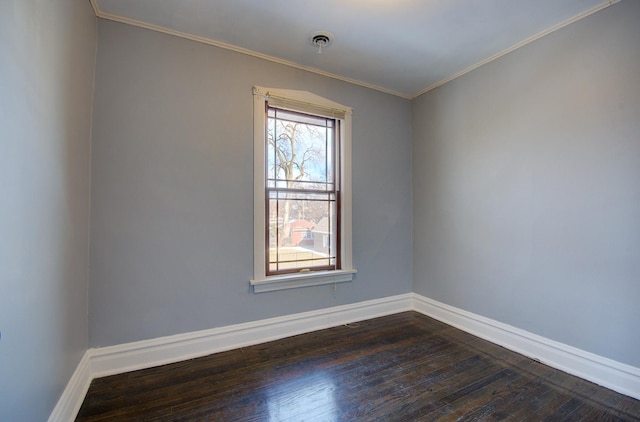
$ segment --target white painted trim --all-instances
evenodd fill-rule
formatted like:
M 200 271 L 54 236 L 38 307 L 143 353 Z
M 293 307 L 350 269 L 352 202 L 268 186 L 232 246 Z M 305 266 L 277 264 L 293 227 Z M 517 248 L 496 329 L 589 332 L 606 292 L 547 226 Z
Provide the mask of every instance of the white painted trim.
M 283 105 L 277 104 L 274 107 L 286 108 L 296 111 L 300 111 L 311 114 L 317 113 L 326 117 L 344 119 L 344 117 L 336 117 L 336 114 L 343 116 L 348 113 L 352 113 L 352 108 L 333 101 L 307 91 L 285 89 L 273 88 L 266 88 L 259 86 L 254 86 L 253 91 L 254 95 L 258 95 L 271 102 L 272 99 L 280 99 Z M 305 108 L 310 105 L 309 109 Z
M 254 200 L 253 241 L 254 239 L 253 274 L 253 280 L 260 280 L 265 278 L 265 272 L 266 259 L 264 251 L 266 234 L 265 229 L 265 173 L 264 168 L 266 160 L 265 155 L 265 128 L 266 122 L 265 99 L 259 87 L 254 87 L 253 92 L 253 152 L 254 164 L 253 168 Z
M 339 283 L 352 281 L 354 273 L 358 272 L 354 269 L 348 270 L 321 271 L 301 273 L 287 274 L 275 276 L 271 276 L 264 279 L 256 280 L 249 280 L 254 289 L 254 293 L 260 293 L 287 289 Z
M 640 399 L 640 368 L 624 364 L 526 331 L 413 293 L 413 307 L 416 311 L 474 335 L 541 362 L 547 365 L 634 398 Z
M 545 36 L 619 2 L 621 0 L 608 0 L 588 10 L 551 27 L 491 56 L 433 84 L 428 86 L 412 95 L 325 71 L 254 51 L 223 42 L 174 30 L 164 27 L 104 12 L 99 9 L 98 0 L 90 0 L 92 6 L 97 17 L 154 31 L 233 51 L 324 76 L 410 100 L 428 92 L 480 67 Z
M 313 67 L 301 65 L 297 63 L 261 53 L 223 42 L 204 37 L 178 31 L 164 27 L 125 17 L 104 12 L 100 10 L 96 0 L 91 0 L 96 16 L 99 18 L 142 28 L 178 37 L 213 46 L 251 56 L 309 72 L 381 92 L 407 99 L 411 99 L 409 95 L 373 84 L 346 77 L 319 69 Z
M 341 122 L 340 129 L 340 149 L 340 177 L 341 201 L 341 261 L 342 269 L 355 271 L 353 267 L 352 244 L 352 197 L 353 193 L 352 186 L 352 114 L 350 110 Z
M 182 361 L 215 353 L 253 345 L 350 323 L 413 310 L 457 328 L 568 373 L 575 375 L 631 397 L 640 399 L 640 369 L 563 344 L 508 325 L 428 298 L 414 293 L 400 295 L 235 325 L 88 350 L 83 357 L 50 417 L 49 422 L 74 420 L 83 401 L 92 379 Z
M 99 6 L 97 2 L 99 0 L 90 0 L 90 3 L 96 16 L 96 17 L 100 17 L 101 12 L 102 13 L 99 8 Z
M 106 347 L 90 349 L 85 353 L 48 420 L 50 422 L 67 422 L 75 419 L 93 379 L 186 360 L 211 354 L 267 342 L 291 336 L 411 310 L 411 293 L 357 303 L 223 327 Z
M 465 69 L 439 81 L 410 96 L 409 99 L 414 99 L 422 95 L 472 71 L 499 58 L 508 54 L 524 46 L 548 35 L 554 32 L 591 15 L 612 5 L 619 2 L 621 0 L 608 0 L 586 11 L 568 19 L 560 23 L 540 32 L 520 42 L 491 56 L 470 66 Z
M 411 293 L 390 297 L 268 319 L 207 330 L 95 349 L 90 350 L 91 360 L 92 377 L 100 377 L 182 361 L 215 353 L 263 343 L 296 335 L 350 323 L 411 310 Z
M 74 421 L 88 390 L 93 377 L 91 372 L 90 361 L 90 354 L 88 350 L 83 356 L 51 414 L 48 419 L 49 422 L 61 422 Z
M 353 267 L 352 256 L 352 209 L 351 172 L 352 112 L 351 108 L 305 91 L 288 90 L 253 86 L 254 180 L 254 257 L 253 278 L 250 282 L 255 293 L 351 281 L 356 271 Z M 321 271 L 288 275 L 266 276 L 265 246 L 265 161 L 265 102 L 271 94 L 290 101 L 339 111 L 345 115 L 340 120 L 340 154 L 339 187 L 341 198 L 341 229 L 340 236 L 341 242 L 340 253 L 341 269 L 336 271 Z

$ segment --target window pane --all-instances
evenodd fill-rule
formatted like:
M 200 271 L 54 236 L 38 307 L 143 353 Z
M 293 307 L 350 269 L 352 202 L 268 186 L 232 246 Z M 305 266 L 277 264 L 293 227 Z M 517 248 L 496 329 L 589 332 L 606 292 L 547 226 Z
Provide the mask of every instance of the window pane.
M 269 186 L 274 187 L 275 185 L 273 181 L 276 177 L 276 153 L 275 144 L 274 140 L 276 136 L 275 131 L 275 120 L 269 118 L 267 121 L 267 170 L 267 179 Z
M 334 159 L 334 147 L 335 143 L 334 138 L 334 132 L 335 131 L 331 130 L 327 132 L 326 147 L 327 151 L 326 158 L 327 182 L 331 184 L 331 189 L 333 189 L 333 183 L 335 182 Z
M 269 108 L 268 112 L 267 135 L 268 142 L 267 149 L 267 186 L 321 190 L 333 190 L 333 156 L 335 139 L 333 133 L 335 124 L 334 120 L 275 109 Z
M 320 193 L 280 192 L 275 190 L 269 192 L 268 210 L 269 220 L 268 238 L 269 242 L 268 262 L 270 272 L 285 271 L 292 271 L 298 269 L 320 267 L 330 267 L 336 265 L 336 226 L 335 222 L 336 208 L 335 194 L 331 193 Z

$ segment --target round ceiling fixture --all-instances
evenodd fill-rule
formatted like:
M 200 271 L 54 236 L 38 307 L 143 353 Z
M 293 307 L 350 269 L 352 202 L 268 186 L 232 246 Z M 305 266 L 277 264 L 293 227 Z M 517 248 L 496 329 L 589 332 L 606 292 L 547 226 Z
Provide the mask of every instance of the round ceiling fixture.
M 322 53 L 322 49 L 330 46 L 334 37 L 331 33 L 324 31 L 319 31 L 314 33 L 313 32 L 311 39 L 311 43 L 313 46 L 318 48 L 318 53 Z

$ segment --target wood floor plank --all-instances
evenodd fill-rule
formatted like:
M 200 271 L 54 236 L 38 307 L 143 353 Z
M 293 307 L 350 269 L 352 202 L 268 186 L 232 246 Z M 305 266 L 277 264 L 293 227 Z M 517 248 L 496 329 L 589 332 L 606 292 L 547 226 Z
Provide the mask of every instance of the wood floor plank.
M 596 421 L 607 420 L 640 421 L 640 402 L 559 371 L 414 312 L 407 312 L 388 316 L 177 363 L 93 380 L 77 418 L 79 422 L 116 421 L 352 421 L 510 420 L 519 421 L 542 420 Z

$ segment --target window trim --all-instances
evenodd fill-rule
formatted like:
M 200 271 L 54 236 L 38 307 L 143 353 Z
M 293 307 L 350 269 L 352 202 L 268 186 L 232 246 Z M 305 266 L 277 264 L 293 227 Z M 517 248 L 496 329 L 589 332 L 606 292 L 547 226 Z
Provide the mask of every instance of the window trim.
M 356 272 L 352 263 L 352 210 L 351 187 L 351 108 L 334 102 L 306 91 L 286 90 L 253 86 L 254 154 L 254 276 L 250 281 L 255 293 L 351 281 Z M 306 272 L 266 276 L 265 241 L 266 237 L 265 216 L 265 134 L 266 120 L 265 105 L 266 101 L 277 107 L 334 118 L 340 120 L 340 171 L 339 190 L 341 194 L 340 214 L 341 222 L 339 237 L 341 244 L 340 256 L 341 268 L 336 270 Z

